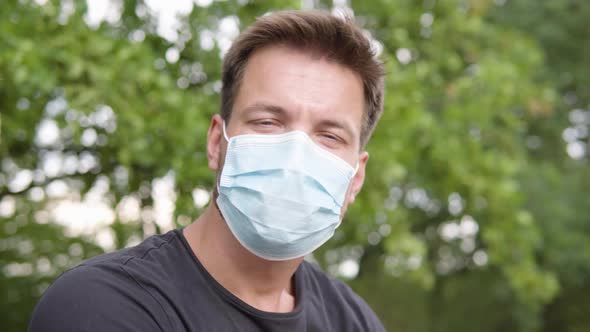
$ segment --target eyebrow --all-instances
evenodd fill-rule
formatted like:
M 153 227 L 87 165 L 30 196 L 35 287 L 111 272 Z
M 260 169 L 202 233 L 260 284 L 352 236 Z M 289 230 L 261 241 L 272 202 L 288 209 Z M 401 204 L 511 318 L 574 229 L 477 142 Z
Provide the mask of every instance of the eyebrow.
M 255 103 L 244 108 L 243 111 L 246 114 L 251 113 L 257 111 L 262 111 L 274 114 L 276 115 L 285 116 L 288 114 L 287 110 L 279 106 L 258 102 Z

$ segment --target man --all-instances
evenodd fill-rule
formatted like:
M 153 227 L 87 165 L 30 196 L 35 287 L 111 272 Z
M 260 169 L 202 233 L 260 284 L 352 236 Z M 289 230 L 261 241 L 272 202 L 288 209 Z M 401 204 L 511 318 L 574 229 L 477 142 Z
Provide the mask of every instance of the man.
M 289 11 L 264 16 L 238 37 L 224 59 L 221 114 L 213 116 L 207 137 L 208 166 L 218 173 L 212 203 L 196 221 L 184 229 L 149 238 L 137 246 L 94 258 L 66 272 L 47 290 L 33 314 L 29 331 L 383 331 L 383 327 L 369 306 L 347 286 L 327 276 L 302 258 L 329 239 L 363 184 L 368 154 L 363 149 L 382 111 L 383 67 L 373 54 L 369 41 L 351 20 L 337 18 L 326 13 Z

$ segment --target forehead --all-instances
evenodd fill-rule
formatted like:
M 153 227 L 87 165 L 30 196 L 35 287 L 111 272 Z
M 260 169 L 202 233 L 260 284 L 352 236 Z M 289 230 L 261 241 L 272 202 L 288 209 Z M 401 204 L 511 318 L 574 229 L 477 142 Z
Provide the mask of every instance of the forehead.
M 274 104 L 301 116 L 305 116 L 311 119 L 318 117 L 333 118 L 349 122 L 357 131 L 359 136 L 364 109 L 364 98 L 362 82 L 359 76 L 353 71 L 344 66 L 328 60 L 315 54 L 286 46 L 279 46 L 275 45 L 258 50 L 252 54 L 245 68 L 240 87 L 234 106 L 234 111 L 240 112 L 240 106 L 247 107 L 249 103 L 260 102 Z

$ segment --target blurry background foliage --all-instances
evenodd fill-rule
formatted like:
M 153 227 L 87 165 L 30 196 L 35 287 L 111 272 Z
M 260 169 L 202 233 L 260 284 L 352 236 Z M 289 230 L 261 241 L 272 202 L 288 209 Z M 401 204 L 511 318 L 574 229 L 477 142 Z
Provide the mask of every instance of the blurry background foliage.
M 319 8 L 353 12 L 388 65 L 385 112 L 368 148 L 371 156 L 364 190 L 334 237 L 313 256 L 331 274 L 343 279 L 368 301 L 390 331 L 590 331 L 590 172 L 588 150 L 590 123 L 590 2 L 583 0 L 437 0 L 311 1 L 108 1 L 46 1 L 0 1 L 0 110 L 1 114 L 0 175 L 0 318 L 3 331 L 23 331 L 38 297 L 61 272 L 91 256 L 139 243 L 144 237 L 189 224 L 207 204 L 214 177 L 206 164 L 205 141 L 210 117 L 218 111 L 221 57 L 241 29 L 266 12 L 289 8 Z

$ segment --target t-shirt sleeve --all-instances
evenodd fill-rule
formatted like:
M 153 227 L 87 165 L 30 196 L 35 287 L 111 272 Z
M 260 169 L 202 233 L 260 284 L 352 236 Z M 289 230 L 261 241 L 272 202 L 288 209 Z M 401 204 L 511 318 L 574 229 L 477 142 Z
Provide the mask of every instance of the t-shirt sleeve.
M 33 312 L 29 326 L 29 332 L 76 331 L 165 331 L 170 330 L 166 314 L 160 305 L 143 286 L 139 284 L 127 272 L 122 265 L 92 266 L 81 265 L 64 273 L 48 288 Z

